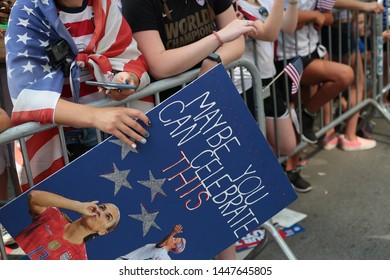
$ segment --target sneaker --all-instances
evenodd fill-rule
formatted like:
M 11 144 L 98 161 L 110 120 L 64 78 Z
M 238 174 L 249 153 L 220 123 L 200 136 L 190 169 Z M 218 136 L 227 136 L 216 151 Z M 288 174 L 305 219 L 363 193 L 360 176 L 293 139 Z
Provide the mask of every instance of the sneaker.
M 346 139 L 344 135 L 339 135 L 340 141 L 340 145 L 342 150 L 347 151 L 357 151 L 368 150 L 373 148 L 376 147 L 376 141 L 372 139 L 367 139 L 359 137 L 356 138 L 356 140 L 350 141 Z
M 312 188 L 311 184 L 302 178 L 299 172 L 300 171 L 294 170 L 290 171 L 287 171 L 287 176 L 290 182 L 294 188 L 297 192 L 301 192 L 303 193 L 308 192 L 313 189 Z
M 308 113 L 307 113 L 305 109 L 303 109 L 302 112 L 302 136 L 303 140 L 309 143 L 313 144 L 317 143 L 318 140 L 315 134 L 313 129 L 314 129 L 315 116 L 313 116 Z M 299 117 L 299 109 L 295 109 L 297 110 L 297 114 Z
M 322 141 L 322 145 L 323 149 L 327 150 L 331 150 L 335 148 L 338 145 L 339 141 L 339 137 L 338 139 L 337 135 L 332 135 L 329 137 L 325 137 Z
M 14 239 L 12 237 L 2 225 L 0 225 L 1 229 L 1 233 L 3 240 L 4 245 L 9 246 L 7 245 L 12 245 L 16 243 Z

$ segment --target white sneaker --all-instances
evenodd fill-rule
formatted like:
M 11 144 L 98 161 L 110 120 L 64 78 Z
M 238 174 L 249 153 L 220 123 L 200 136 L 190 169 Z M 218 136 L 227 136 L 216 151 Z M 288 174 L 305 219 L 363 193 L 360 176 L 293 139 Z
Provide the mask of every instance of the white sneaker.
M 373 139 L 367 139 L 359 137 L 352 141 L 347 140 L 344 135 L 340 135 L 339 137 L 340 143 L 342 150 L 347 151 L 358 151 L 369 150 L 375 148 L 377 144 L 375 140 Z

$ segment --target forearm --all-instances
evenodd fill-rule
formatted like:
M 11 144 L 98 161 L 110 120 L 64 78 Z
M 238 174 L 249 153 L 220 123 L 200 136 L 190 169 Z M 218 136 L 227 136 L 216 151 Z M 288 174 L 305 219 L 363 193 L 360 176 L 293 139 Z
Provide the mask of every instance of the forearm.
M 155 247 L 160 248 L 164 247 L 167 243 L 168 241 L 175 233 L 173 230 L 170 234 L 165 237 L 159 242 L 157 243 Z
M 245 40 L 243 36 L 241 36 L 235 40 L 225 44 L 217 50 L 214 52 L 216 53 L 220 56 L 221 60 L 224 65 L 227 65 L 231 63 L 240 58 L 245 50 Z M 202 64 L 201 67 L 200 71 L 198 75 L 199 76 L 206 72 L 216 65 L 216 62 L 209 59 L 205 59 Z
M 297 3 L 293 4 L 290 4 L 288 5 L 286 10 L 283 15 L 283 19 L 281 28 L 282 32 L 288 33 L 291 34 L 295 32 L 297 26 L 298 20 L 298 14 Z M 295 1 L 293 0 L 289 1 L 291 2 Z
M 341 9 L 358 10 L 356 11 L 364 10 L 364 4 L 362 1 L 350 0 L 336 0 L 334 7 L 337 8 Z
M 311 22 L 313 22 L 316 18 L 319 12 L 317 11 L 299 11 L 298 14 L 298 24 L 305 24 Z
M 56 207 L 70 210 L 75 211 L 80 207 L 80 202 L 73 200 L 68 199 L 56 194 L 44 191 L 36 190 L 32 190 L 29 194 L 29 206 L 33 213 L 37 213 L 41 212 L 48 207 Z M 43 209 L 40 212 L 39 209 Z
M 267 20 L 263 23 L 259 21 L 255 21 L 255 26 L 257 30 L 257 34 L 255 36 L 251 36 L 255 39 L 265 41 L 271 41 L 271 42 L 276 40 L 281 28 L 283 18 L 284 6 L 284 0 L 275 0 Z
M 91 106 L 74 103 L 63 99 L 59 99 L 56 106 L 54 114 L 54 120 L 56 124 L 58 124 L 80 128 L 84 128 L 95 127 L 94 124 L 95 117 L 97 113 L 97 108 Z
M 241 57 L 245 50 L 245 40 L 243 36 L 240 36 L 240 37 L 230 42 L 226 43 L 215 51 L 221 58 L 223 64 L 226 65 L 233 62 Z
M 335 3 L 335 7 L 340 9 L 344 9 L 361 11 L 374 13 L 378 14 L 384 12 L 384 8 L 383 5 L 375 1 L 371 1 L 365 2 L 366 1 L 346 0 L 337 0 Z
M 217 38 L 214 34 L 211 34 L 198 41 L 188 45 L 178 48 L 171 49 L 162 51 L 158 56 L 147 59 L 149 67 L 149 72 L 153 77 L 157 79 L 161 79 L 177 75 L 189 70 L 200 62 L 220 46 L 220 44 Z M 137 38 L 137 34 L 133 35 L 138 39 Z

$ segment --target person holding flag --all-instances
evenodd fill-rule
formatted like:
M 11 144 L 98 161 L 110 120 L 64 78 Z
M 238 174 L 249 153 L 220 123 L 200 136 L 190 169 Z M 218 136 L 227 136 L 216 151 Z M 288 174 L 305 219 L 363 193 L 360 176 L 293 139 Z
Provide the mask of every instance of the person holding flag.
M 121 14 L 116 1 L 106 0 L 54 0 L 42 1 L 17 0 L 11 11 L 10 19 L 5 38 L 8 84 L 14 107 L 12 114 L 13 125 L 18 125 L 26 122 L 33 121 L 43 124 L 55 123 L 76 128 L 95 128 L 116 136 L 127 144 L 136 147 L 135 142 L 146 143 L 147 131 L 135 119 L 139 118 L 148 126 L 149 120 L 140 110 L 122 107 L 96 108 L 85 104 L 108 96 L 116 100 L 120 100 L 134 93 L 134 89 L 103 91 L 94 86 L 89 86 L 84 82 L 91 80 L 106 82 L 126 83 L 140 89 L 150 82 L 145 61 L 131 35 L 131 28 Z M 35 185 L 65 165 L 57 129 L 52 129 L 37 134 L 27 139 L 27 149 Z M 95 134 L 83 129 L 66 129 L 65 136 L 71 143 L 80 146 L 78 150 L 85 151 L 98 142 Z M 25 164 L 20 149 L 16 148 L 15 156 L 22 192 L 29 187 L 24 170 Z M 118 34 L 128 34 L 125 36 L 118 36 Z
M 298 23 L 295 34 L 287 34 L 282 32 L 278 38 L 276 53 L 276 66 L 279 71 L 283 71 L 288 64 L 298 55 L 302 57 L 303 72 L 300 82 L 300 91 L 301 95 L 297 94 L 293 99 L 298 115 L 301 119 L 301 123 L 295 122 L 303 140 L 309 143 L 317 143 L 317 136 L 314 131 L 314 125 L 316 114 L 327 102 L 335 97 L 352 83 L 353 77 L 353 69 L 347 65 L 323 59 L 327 52 L 326 48 L 319 43 L 319 31 L 323 26 L 331 24 L 333 20 L 331 11 L 320 11 L 317 7 L 317 0 L 298 0 Z M 300 153 L 296 153 L 286 161 L 286 172 L 290 181 L 297 191 L 305 192 L 312 189 L 309 183 L 302 178 L 297 167 L 300 157 Z M 279 79 L 278 83 L 287 90 L 291 87 L 291 79 L 288 80 L 289 87 L 285 88 L 283 79 Z
M 276 69 L 274 63 L 274 41 L 276 40 L 280 30 L 290 33 L 294 32 L 297 22 L 297 0 L 291 0 L 285 5 L 283 0 L 267 0 L 251 1 L 239 0 L 235 2 L 236 9 L 243 17 L 254 21 L 256 29 L 258 30 L 257 34 L 250 33 L 246 40 L 246 49 L 243 58 L 256 61 L 260 74 L 261 81 L 265 91 L 270 89 L 270 96 L 264 99 L 264 107 L 266 119 L 266 138 L 272 149 L 277 156 L 290 154 L 296 147 L 296 138 L 285 95 L 279 88 L 274 86 L 274 82 L 278 77 L 274 77 L 276 73 Z M 243 70 L 244 84 L 249 86 L 244 90 L 240 86 L 242 85 L 240 69 L 236 68 L 234 72 L 234 80 L 237 88 L 248 96 L 247 100 L 248 106 L 254 116 L 256 116 L 253 103 L 252 78 L 250 74 Z M 296 78 L 296 89 L 300 78 L 298 73 L 292 68 L 287 71 Z M 278 128 L 279 135 L 275 134 L 275 124 Z

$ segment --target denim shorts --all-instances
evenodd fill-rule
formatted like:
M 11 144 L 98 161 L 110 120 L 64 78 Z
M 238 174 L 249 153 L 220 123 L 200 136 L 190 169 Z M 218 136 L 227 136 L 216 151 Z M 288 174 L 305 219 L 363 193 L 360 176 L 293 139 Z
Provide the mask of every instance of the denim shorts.
M 82 128 L 84 129 L 79 129 L 65 130 L 65 137 L 66 143 L 67 145 L 78 144 L 83 145 L 90 148 L 98 144 L 97 136 L 96 132 L 97 133 L 96 129 L 92 128 Z

